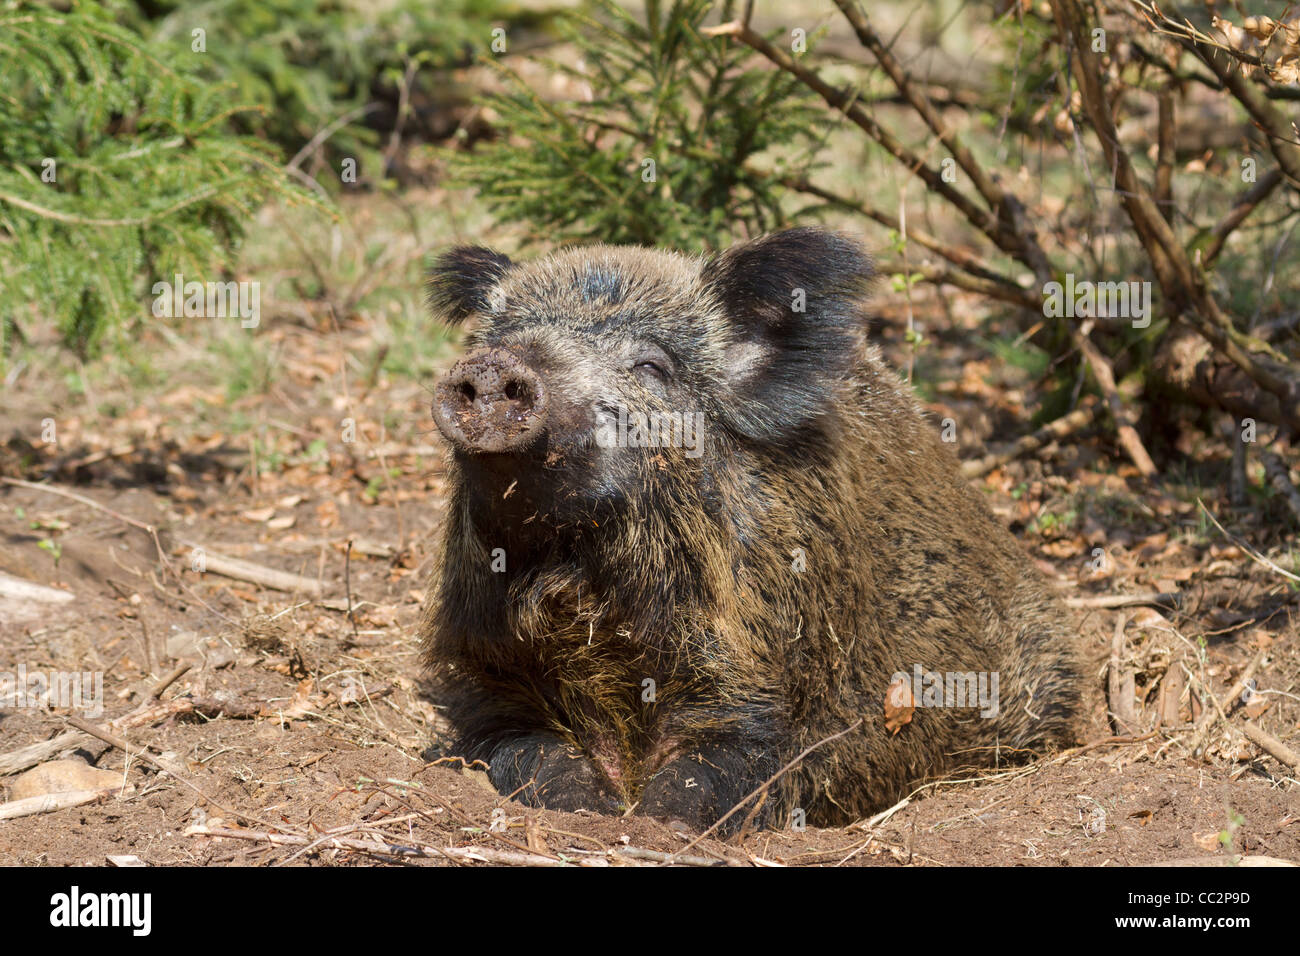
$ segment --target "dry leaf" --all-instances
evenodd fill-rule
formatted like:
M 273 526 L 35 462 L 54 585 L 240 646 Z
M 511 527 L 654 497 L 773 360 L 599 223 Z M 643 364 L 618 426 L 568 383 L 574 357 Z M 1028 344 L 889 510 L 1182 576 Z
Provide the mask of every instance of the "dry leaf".
M 1043 545 L 1042 550 L 1051 557 L 1062 559 L 1076 557 L 1085 551 L 1085 543 L 1080 538 L 1063 538 Z
M 339 509 L 337 503 L 331 500 L 326 500 L 317 505 L 316 510 L 317 519 L 322 529 L 328 529 L 337 525 L 339 521 Z
M 362 699 L 364 688 L 361 682 L 351 677 L 344 679 L 336 694 L 339 705 L 357 703 Z
M 1194 840 L 1199 847 L 1207 851 L 1216 851 L 1220 846 L 1220 835 L 1219 831 L 1211 831 L 1201 834 L 1193 834 Z
M 1153 628 L 1173 631 L 1173 627 L 1167 618 L 1155 609 L 1147 607 L 1140 607 L 1134 611 L 1131 622 L 1134 626 L 1142 628 Z
M 1211 19 L 1211 26 L 1225 38 L 1226 45 L 1241 52 L 1253 52 L 1258 46 L 1258 42 L 1244 30 L 1229 21 L 1214 15 Z
M 1267 41 L 1278 28 L 1278 22 L 1266 16 L 1252 16 L 1244 18 L 1242 29 L 1256 39 L 1262 41 Z
M 372 628 L 386 628 L 395 627 L 397 623 L 396 608 L 392 606 L 382 605 L 367 605 L 364 610 L 354 611 L 360 624 Z
M 891 733 L 896 735 L 903 726 L 911 722 L 915 707 L 915 702 L 911 687 L 905 679 L 899 679 L 890 685 L 886 693 L 884 702 L 885 726 Z
M 1271 705 L 1271 701 L 1264 698 L 1260 698 L 1247 705 L 1244 709 L 1246 716 L 1252 720 L 1259 718 Z
M 289 703 L 281 707 L 270 703 L 263 705 L 261 712 L 263 716 L 290 719 L 302 718 L 315 710 L 323 709 L 326 704 L 326 699 L 324 695 L 313 694 L 312 689 L 315 683 L 312 678 L 305 678 L 299 682 L 293 698 Z
M 1156 534 L 1148 536 L 1145 540 L 1136 550 L 1136 557 L 1145 562 L 1154 559 L 1161 553 L 1168 543 L 1168 533 L 1161 532 Z
M 1290 59 L 1288 60 L 1280 60 L 1272 67 L 1268 68 L 1269 77 L 1276 83 L 1284 85 L 1300 82 L 1300 60 Z

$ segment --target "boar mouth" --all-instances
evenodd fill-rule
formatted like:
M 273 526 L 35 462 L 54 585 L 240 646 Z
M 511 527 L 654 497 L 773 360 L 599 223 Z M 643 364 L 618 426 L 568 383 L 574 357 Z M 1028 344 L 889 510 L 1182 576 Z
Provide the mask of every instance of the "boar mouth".
M 457 448 L 454 457 L 476 521 L 501 529 L 514 527 L 516 531 L 538 522 L 553 530 L 597 520 L 603 524 L 620 508 L 623 496 L 617 481 L 601 467 L 602 451 L 589 428 L 564 441 L 556 441 L 554 435 L 543 434 L 525 450 L 497 453 L 465 453 Z

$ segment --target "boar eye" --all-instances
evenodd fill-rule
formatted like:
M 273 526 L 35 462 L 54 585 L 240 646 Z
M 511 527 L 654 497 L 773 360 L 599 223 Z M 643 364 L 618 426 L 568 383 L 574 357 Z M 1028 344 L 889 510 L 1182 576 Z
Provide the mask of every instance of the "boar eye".
M 667 375 L 664 369 L 656 362 L 649 360 L 645 360 L 637 363 L 634 367 L 634 372 L 644 377 L 650 377 L 657 381 L 662 382 L 666 380 Z
M 667 382 L 671 376 L 672 365 L 670 360 L 662 350 L 656 348 L 646 350 L 636 356 L 632 364 L 632 371 L 647 384 L 661 385 Z

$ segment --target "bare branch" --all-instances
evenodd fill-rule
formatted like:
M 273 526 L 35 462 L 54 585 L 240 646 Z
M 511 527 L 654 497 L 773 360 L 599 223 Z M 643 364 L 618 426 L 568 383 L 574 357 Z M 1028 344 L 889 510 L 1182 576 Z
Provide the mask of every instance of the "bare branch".
M 1203 252 L 1201 260 L 1204 267 L 1209 268 L 1214 264 L 1222 250 L 1227 239 L 1275 189 L 1284 179 L 1280 168 L 1275 167 L 1238 198 L 1229 212 L 1211 230 L 1211 243 Z
M 819 74 L 800 65 L 791 56 L 767 42 L 760 34 L 737 21 L 700 30 L 706 36 L 732 36 L 749 46 L 775 65 L 796 77 L 806 86 L 818 94 L 829 105 L 842 113 L 930 188 L 951 204 L 976 228 L 1004 251 L 1023 261 L 1024 253 L 1020 242 L 993 214 L 982 209 L 969 198 L 943 179 L 939 172 L 926 164 L 922 158 L 908 148 L 864 110 L 852 90 L 835 88 L 826 83 Z

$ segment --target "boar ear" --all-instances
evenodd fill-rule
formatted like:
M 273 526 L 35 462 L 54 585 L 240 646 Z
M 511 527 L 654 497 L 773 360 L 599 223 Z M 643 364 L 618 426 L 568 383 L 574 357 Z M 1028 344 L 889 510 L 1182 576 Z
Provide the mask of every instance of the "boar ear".
M 732 336 L 725 358 L 727 380 L 738 397 L 736 423 L 740 430 L 754 438 L 776 436 L 822 412 L 840 377 L 860 360 L 864 322 L 858 303 L 872 275 L 870 261 L 858 243 L 841 235 L 810 228 L 796 228 L 735 245 L 706 263 L 701 276 L 726 311 Z
M 444 253 L 435 260 L 430 270 L 427 283 L 427 301 L 432 311 L 449 323 L 459 323 L 471 314 L 487 310 L 489 292 L 514 265 L 508 257 L 483 247 L 461 246 Z

